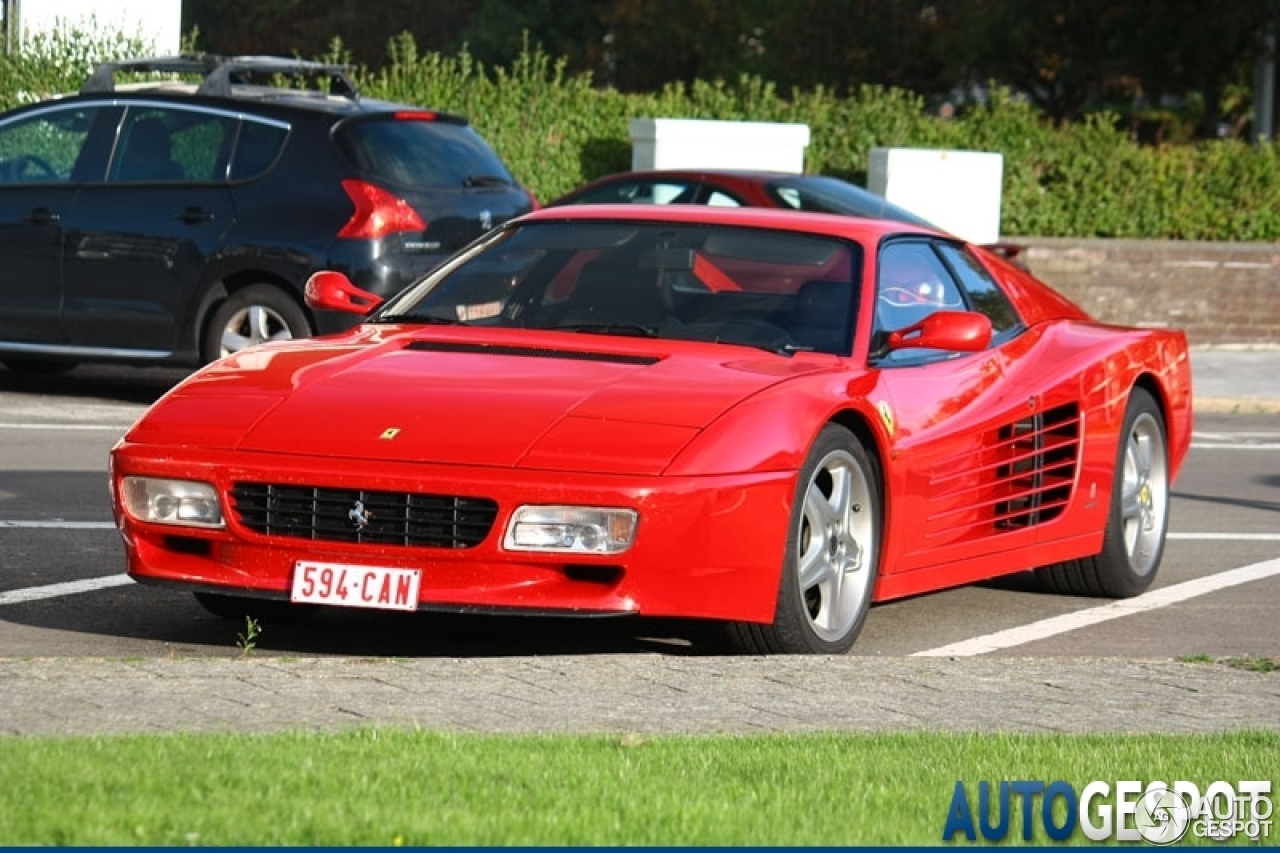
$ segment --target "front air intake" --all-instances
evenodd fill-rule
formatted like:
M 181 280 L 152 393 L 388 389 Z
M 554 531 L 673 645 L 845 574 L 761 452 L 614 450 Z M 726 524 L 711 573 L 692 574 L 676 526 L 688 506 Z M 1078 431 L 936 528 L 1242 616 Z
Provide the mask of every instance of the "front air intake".
M 497 515 L 497 503 L 483 498 L 243 482 L 235 484 L 231 492 L 233 508 L 240 523 L 259 534 L 325 541 L 457 549 L 473 547 L 486 538 Z

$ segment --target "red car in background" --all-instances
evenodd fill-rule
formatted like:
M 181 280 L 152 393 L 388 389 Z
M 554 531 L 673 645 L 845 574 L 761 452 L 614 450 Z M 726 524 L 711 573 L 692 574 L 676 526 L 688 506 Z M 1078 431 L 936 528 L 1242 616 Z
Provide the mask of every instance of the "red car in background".
M 739 650 L 750 653 L 840 653 L 850 648 L 875 602 L 1034 569 L 1051 591 L 1114 597 L 1137 596 L 1156 576 L 1166 535 L 1170 488 L 1191 443 L 1190 366 L 1182 332 L 1101 325 L 1021 269 L 953 237 L 894 220 L 715 206 L 589 205 L 546 208 L 501 225 L 383 305 L 338 272 L 316 273 L 307 286 L 309 305 L 365 315 L 357 328 L 327 337 L 264 344 L 229 356 L 184 380 L 142 416 L 110 453 L 113 503 L 134 580 L 191 590 L 210 611 L 234 618 L 295 614 L 317 606 L 693 618 L 720 621 Z
M 696 204 L 726 207 L 764 207 L 888 219 L 934 229 L 938 226 L 865 189 L 836 177 L 752 170 L 674 169 L 622 172 L 596 179 L 551 202 L 548 206 L 575 204 Z M 985 246 L 1022 266 L 1018 258 L 1023 246 L 1013 243 L 1001 242 Z

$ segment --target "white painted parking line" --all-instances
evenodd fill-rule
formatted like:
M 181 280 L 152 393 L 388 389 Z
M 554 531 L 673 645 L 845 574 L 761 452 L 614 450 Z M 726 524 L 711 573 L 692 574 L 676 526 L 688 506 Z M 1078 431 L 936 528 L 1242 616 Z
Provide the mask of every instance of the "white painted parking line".
M 122 574 L 27 588 L 0 593 L 0 606 L 23 603 L 132 584 L 135 582 L 126 575 Z
M 910 656 L 929 657 L 956 657 L 975 656 L 1033 642 L 1117 618 L 1147 612 L 1241 584 L 1280 575 L 1280 559 L 1274 559 L 1158 589 L 1137 597 L 1041 620 L 1036 622 L 932 649 L 914 653 Z
M 1215 450 L 1280 450 L 1280 432 L 1272 431 L 1231 431 L 1221 432 L 1193 431 L 1191 445 L 1192 449 Z
M 57 519 L 53 520 L 6 520 L 0 519 L 0 528 L 47 529 L 66 529 L 70 530 L 101 529 L 116 529 L 115 523 L 107 521 L 69 521 Z
M 1171 540 L 1198 541 L 1280 541 L 1280 533 L 1240 533 L 1232 534 L 1187 532 L 1185 533 L 1168 533 L 1167 538 Z
M 1191 445 L 1191 449 L 1210 450 L 1280 450 L 1280 443 L 1233 443 L 1199 442 L 1193 441 Z
M 53 431 L 60 430 L 97 431 L 114 431 L 121 432 L 129 429 L 132 424 L 71 424 L 61 423 L 57 424 L 45 423 L 0 423 L 0 429 L 9 430 Z

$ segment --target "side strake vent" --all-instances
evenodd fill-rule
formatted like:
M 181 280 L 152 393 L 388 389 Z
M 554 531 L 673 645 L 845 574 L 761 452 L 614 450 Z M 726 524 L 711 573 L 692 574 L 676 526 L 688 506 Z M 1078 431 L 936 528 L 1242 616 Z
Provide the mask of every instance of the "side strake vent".
M 658 362 L 659 358 L 651 356 L 593 352 L 569 351 L 559 349 L 460 343 L 431 341 L 413 341 L 406 346 L 407 350 L 452 353 L 478 354 L 561 359 L 647 366 Z
M 1080 422 L 1078 406 L 1070 404 L 1029 417 L 999 429 L 997 444 L 998 456 L 1006 460 L 997 470 L 997 494 L 1003 494 L 1006 498 L 995 505 L 995 524 L 998 529 L 1019 529 L 1053 520 L 1062 514 L 1069 502 L 1078 467 L 1080 436 Z

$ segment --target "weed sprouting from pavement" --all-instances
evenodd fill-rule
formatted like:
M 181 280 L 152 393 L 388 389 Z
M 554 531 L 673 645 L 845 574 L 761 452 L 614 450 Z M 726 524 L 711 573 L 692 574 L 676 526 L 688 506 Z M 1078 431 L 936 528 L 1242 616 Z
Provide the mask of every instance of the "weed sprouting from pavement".
M 245 630 L 237 635 L 237 646 L 240 650 L 242 658 L 250 656 L 256 648 L 258 639 L 262 632 L 261 625 L 253 616 L 245 615 Z
M 1225 665 L 1232 668 L 1264 673 L 1280 671 L 1280 658 L 1276 658 L 1249 654 L 1240 656 L 1218 657 L 1204 653 L 1191 655 L 1181 655 L 1176 659 L 1181 663 L 1216 663 Z
M 1265 673 L 1280 670 L 1280 659 L 1249 654 L 1249 655 L 1228 657 L 1225 661 L 1227 665 L 1233 668 Z

